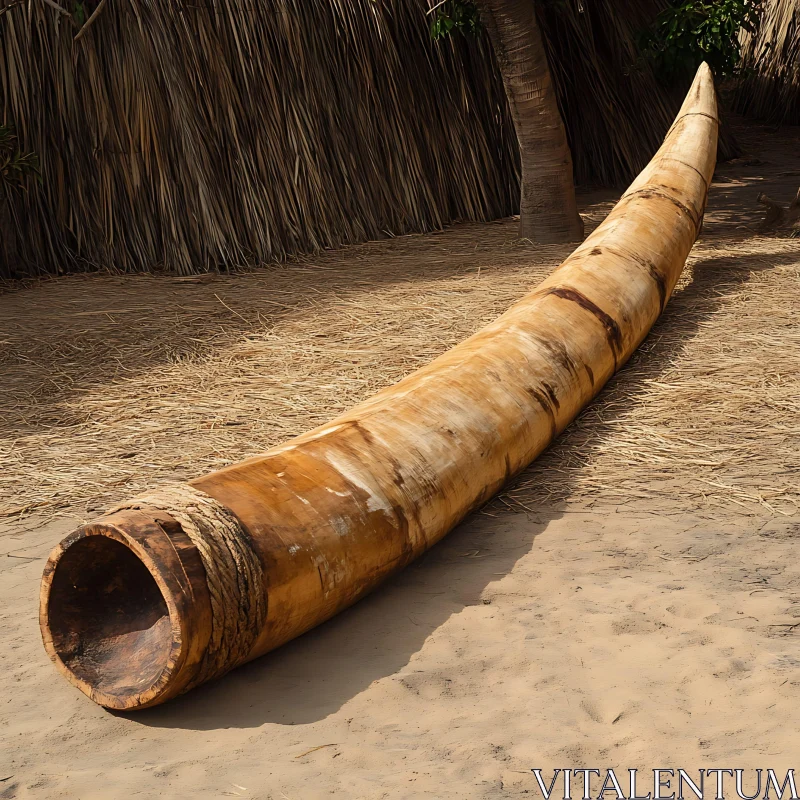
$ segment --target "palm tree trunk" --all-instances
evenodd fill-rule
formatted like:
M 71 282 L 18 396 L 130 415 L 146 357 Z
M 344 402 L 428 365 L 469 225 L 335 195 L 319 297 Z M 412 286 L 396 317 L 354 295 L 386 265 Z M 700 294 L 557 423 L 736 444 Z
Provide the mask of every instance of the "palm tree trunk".
M 17 253 L 17 237 L 11 216 L 8 200 L 3 195 L 0 188 L 0 277 L 15 277 L 15 268 L 18 264 Z
M 559 110 L 542 38 L 536 16 L 534 0 L 478 0 L 482 20 L 489 34 L 502 77 L 519 143 L 522 169 L 521 179 L 520 236 L 537 242 L 554 243 L 580 241 L 583 237 L 583 223 L 577 210 L 573 177 L 573 164 L 564 126 Z

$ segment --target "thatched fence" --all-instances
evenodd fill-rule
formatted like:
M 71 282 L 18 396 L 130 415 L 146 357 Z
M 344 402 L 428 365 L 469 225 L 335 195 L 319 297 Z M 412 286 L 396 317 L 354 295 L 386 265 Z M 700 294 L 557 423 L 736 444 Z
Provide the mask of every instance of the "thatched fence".
M 743 49 L 743 58 L 746 75 L 735 93 L 734 104 L 737 110 L 748 115 L 777 123 L 800 124 L 800 0 L 771 0 L 766 9 L 759 34 L 746 40 Z
M 437 228 L 455 219 L 490 219 L 514 213 L 518 198 L 516 145 L 501 86 L 485 41 L 433 43 L 429 35 L 426 0 L 115 0 L 106 4 L 86 31 L 44 0 L 0 0 L 0 122 L 14 122 L 23 147 L 40 154 L 42 181 L 7 201 L 5 231 L 16 231 L 16 242 L 5 236 L 0 277 L 92 269 L 199 271 L 235 268 L 365 239 Z M 645 68 L 630 69 L 636 60 L 635 36 L 661 3 L 630 0 L 569 1 L 544 6 L 543 23 L 580 183 L 621 184 L 649 159 L 675 110 Z M 90 13 L 98 2 L 84 2 Z

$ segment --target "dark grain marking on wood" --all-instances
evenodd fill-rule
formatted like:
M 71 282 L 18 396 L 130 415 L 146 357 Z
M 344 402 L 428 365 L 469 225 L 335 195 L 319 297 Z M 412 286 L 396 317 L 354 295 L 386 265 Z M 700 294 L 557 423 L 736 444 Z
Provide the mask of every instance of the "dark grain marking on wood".
M 666 200 L 671 203 L 682 212 L 687 215 L 694 225 L 696 232 L 700 228 L 700 219 L 698 215 L 682 202 L 668 193 L 660 189 L 653 187 L 646 187 L 630 194 L 626 196 L 626 200 L 637 196 L 648 200 L 654 197 L 659 197 Z
M 705 176 L 701 173 L 699 169 L 693 165 L 680 159 L 673 156 L 666 155 L 662 157 L 662 160 L 666 160 L 675 162 L 687 167 L 693 170 L 701 179 L 703 183 L 706 188 L 706 193 L 708 190 L 709 183 Z
M 648 264 L 648 273 L 653 279 L 656 284 L 659 295 L 661 312 L 663 311 L 667 300 L 667 289 L 666 280 L 664 276 L 653 263 Z
M 403 547 L 403 552 L 410 552 L 412 549 L 409 533 L 409 525 L 407 517 L 402 507 L 397 503 L 392 502 L 392 509 L 398 523 L 398 529 L 403 535 L 404 540 Z
M 399 528 L 405 537 L 403 548 L 403 557 L 407 557 L 403 563 L 408 563 L 413 554 L 413 546 L 410 531 L 410 525 L 406 511 L 410 512 L 417 533 L 427 542 L 426 532 L 421 520 L 418 507 L 412 502 L 408 502 L 408 509 L 404 509 L 399 503 L 391 502 L 392 509 L 397 520 Z M 386 458 L 392 470 L 392 481 L 394 485 L 407 500 L 410 494 L 406 491 L 406 481 L 403 475 L 400 463 L 391 453 L 387 451 Z M 446 429 L 447 434 L 455 435 L 452 430 Z
M 370 432 L 360 424 L 359 420 L 352 420 L 347 424 L 350 424 L 364 439 L 368 444 L 373 444 L 374 438 Z
M 391 502 L 392 511 L 396 519 L 396 527 L 403 537 L 403 556 L 410 556 L 413 551 L 408 518 L 402 506 L 395 502 Z M 406 482 L 402 474 L 400 464 L 388 451 L 386 457 L 392 471 L 392 482 L 403 494 Z M 369 444 L 375 444 L 375 438 L 358 420 L 354 420 L 349 423 L 364 439 Z M 412 510 L 418 530 L 423 531 L 416 509 Z
M 555 438 L 557 431 L 557 426 L 554 413 L 551 405 L 546 395 L 533 388 L 528 388 L 527 391 L 536 401 L 546 413 L 550 422 L 551 432 L 551 437 Z
M 543 382 L 542 386 L 545 390 L 552 404 L 556 410 L 560 410 L 560 403 L 555 392 L 554 388 L 547 382 Z
M 644 269 L 656 284 L 659 295 L 661 312 L 663 311 L 667 300 L 667 285 L 666 278 L 663 273 L 659 270 L 654 261 L 638 253 L 628 251 L 624 249 L 609 248 L 609 252 L 624 260 L 633 261 Z
M 403 536 L 403 554 L 410 554 L 413 550 L 408 520 L 401 506 L 388 497 L 396 522 L 396 528 Z M 336 473 L 349 490 L 349 494 L 354 500 L 363 516 L 369 516 L 368 506 L 369 496 L 366 490 L 362 486 L 355 484 L 337 470 Z M 351 457 L 354 462 L 359 463 L 361 456 L 360 452 L 351 443 L 341 439 L 337 445 L 341 451 Z M 404 482 L 399 470 L 399 463 L 394 460 L 388 450 L 382 448 L 387 460 L 392 465 L 394 484 L 400 488 Z M 358 432 L 368 443 L 375 442 L 374 437 L 354 420 L 351 424 L 352 429 Z M 433 495 L 428 485 L 423 484 L 423 489 L 427 490 L 425 499 Z
M 565 345 L 560 341 L 542 337 L 538 339 L 543 348 L 546 349 L 557 365 L 562 367 L 572 374 L 577 372 L 574 360 L 570 356 Z
M 564 287 L 556 287 L 548 289 L 546 293 L 575 303 L 595 316 L 603 326 L 614 357 L 616 367 L 617 357 L 622 350 L 622 335 L 618 323 L 609 315 L 579 291 Z
M 688 112 L 677 118 L 670 128 L 665 138 L 668 138 L 672 133 L 676 127 L 688 117 L 693 116 L 703 116 L 715 122 L 718 127 L 720 123 L 718 118 L 705 112 Z
M 679 118 L 682 119 L 689 116 L 702 116 L 706 117 L 710 119 L 719 125 L 719 119 L 712 115 L 705 112 L 687 112 Z M 700 93 L 698 88 L 697 96 L 699 97 Z

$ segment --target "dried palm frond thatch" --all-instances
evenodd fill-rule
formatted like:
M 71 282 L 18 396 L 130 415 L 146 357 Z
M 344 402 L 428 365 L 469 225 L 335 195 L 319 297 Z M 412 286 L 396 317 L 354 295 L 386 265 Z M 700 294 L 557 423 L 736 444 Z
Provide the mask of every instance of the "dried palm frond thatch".
M 90 25 L 40 0 L 0 0 L 0 123 L 14 122 L 22 146 L 40 156 L 42 185 L 13 199 L 10 208 L 21 266 L 0 263 L 0 276 L 106 268 L 126 271 L 163 269 L 185 274 L 238 267 L 381 236 L 435 229 L 454 219 L 483 220 L 513 214 L 518 205 L 518 155 L 503 90 L 485 39 L 431 42 L 426 0 L 268 0 L 256 4 L 219 0 L 118 0 L 103 6 L 95 0 L 82 3 Z M 543 24 L 580 183 L 625 183 L 651 155 L 676 110 L 645 66 L 633 70 L 637 29 L 651 2 L 656 12 L 662 0 L 604 0 L 589 4 L 568 0 L 543 9 Z
M 550 62 L 563 116 L 566 121 L 578 181 L 597 179 L 607 185 L 622 185 L 640 171 L 658 148 L 685 94 L 686 87 L 682 86 L 674 95 L 656 82 L 650 69 L 640 56 L 637 40 L 666 3 L 657 0 L 585 3 L 579 0 L 563 3 L 546 2 L 538 6 Z
M 163 268 L 185 273 L 271 260 L 290 253 L 382 236 L 383 231 L 427 230 L 455 217 L 484 218 L 511 213 L 516 190 L 508 175 L 513 175 L 511 132 L 504 129 L 502 89 L 468 68 L 483 62 L 477 42 L 474 55 L 430 47 L 425 19 L 417 20 L 413 3 L 340 3 L 335 0 L 270 0 L 252 5 L 220 0 L 197 3 L 121 0 L 108 6 L 78 42 L 70 19 L 37 0 L 3 14 L 0 68 L 4 114 L 14 119 L 22 139 L 41 155 L 44 187 L 14 207 L 26 260 L 44 270 L 108 267 L 126 270 Z
M 785 124 L 800 124 L 800 0 L 769 0 L 763 17 L 759 35 L 746 37 L 743 48 L 743 65 L 745 69 L 745 76 L 740 82 L 734 94 L 734 106 L 736 110 L 754 117 Z

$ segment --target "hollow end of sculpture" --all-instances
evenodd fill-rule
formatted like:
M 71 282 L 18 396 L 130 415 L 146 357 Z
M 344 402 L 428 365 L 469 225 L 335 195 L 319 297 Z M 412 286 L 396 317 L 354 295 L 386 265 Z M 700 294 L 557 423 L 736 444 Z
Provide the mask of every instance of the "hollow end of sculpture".
M 100 522 L 82 527 L 54 549 L 45 569 L 41 594 L 40 625 L 46 650 L 61 672 L 77 687 L 97 703 L 111 709 L 126 710 L 155 705 L 179 692 L 182 670 L 190 644 L 187 640 L 187 622 L 174 600 L 174 593 L 169 584 L 169 568 L 152 549 L 117 526 Z M 175 547 L 166 550 L 177 556 Z

